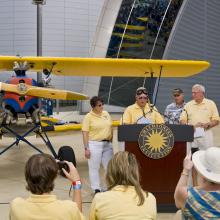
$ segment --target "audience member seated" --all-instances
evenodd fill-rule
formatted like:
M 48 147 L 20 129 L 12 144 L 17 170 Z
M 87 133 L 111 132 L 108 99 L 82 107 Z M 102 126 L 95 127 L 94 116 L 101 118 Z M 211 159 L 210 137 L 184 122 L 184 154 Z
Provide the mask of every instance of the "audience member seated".
M 191 153 L 188 154 L 184 160 L 183 165 L 183 171 L 176 187 L 174 198 L 177 207 L 182 209 L 182 213 L 183 219 L 195 219 L 197 220 L 220 219 L 220 156 L 220 148 L 215 147 L 211 147 L 204 151 L 202 150 L 195 152 L 192 156 L 192 162 L 191 159 Z M 200 185 L 195 187 L 188 187 L 188 180 L 190 172 L 193 166 L 198 173 L 200 180 Z
M 96 194 L 92 202 L 89 215 L 90 220 L 144 220 L 152 220 L 156 219 L 156 199 L 151 193 L 143 191 L 140 185 L 139 180 L 139 173 L 137 161 L 135 155 L 131 153 L 125 152 L 117 152 L 114 156 L 109 162 L 108 164 L 106 176 L 106 182 L 108 187 L 108 191 L 101 193 Z
M 74 194 L 73 197 L 73 201 L 67 200 L 58 200 L 52 192 L 54 188 L 54 181 L 57 175 L 58 171 L 58 166 L 54 158 L 47 154 L 37 154 L 30 157 L 26 164 L 25 169 L 25 177 L 27 184 L 26 189 L 31 192 L 30 196 L 26 199 L 18 197 L 13 200 L 10 206 L 10 220 L 34 220 L 38 219 L 53 220 L 80 220 L 84 219 L 81 213 L 82 206 L 81 193 L 81 187 L 80 178 L 78 172 L 72 163 L 66 162 L 69 168 L 69 173 L 62 169 L 68 179 L 73 183 Z

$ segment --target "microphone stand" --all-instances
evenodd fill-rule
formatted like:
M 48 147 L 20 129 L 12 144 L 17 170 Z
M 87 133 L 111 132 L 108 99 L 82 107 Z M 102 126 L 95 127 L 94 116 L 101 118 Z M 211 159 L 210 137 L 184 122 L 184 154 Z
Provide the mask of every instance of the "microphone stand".
M 121 119 L 121 125 L 124 125 L 123 117 L 124 113 L 123 111 Z
M 171 121 L 173 125 L 174 123 L 176 121 L 167 115 L 163 115 L 165 119 L 166 117 L 167 121 L 165 121 L 165 124 L 171 124 L 169 122 Z
M 144 112 L 144 108 L 142 108 L 143 116 L 145 119 L 146 113 Z
M 150 111 L 146 114 L 151 113 L 154 111 L 158 113 L 162 116 L 165 117 L 167 117 L 163 114 L 161 114 L 162 113 L 157 110 L 158 109 L 153 108 L 156 106 L 153 104 L 149 104 L 150 110 Z M 155 121 L 155 123 L 156 123 L 156 122 Z
M 159 113 L 159 114 L 164 116 L 165 115 L 161 114 L 162 113 L 157 110 L 158 109 L 153 108 L 156 106 L 153 104 L 148 105 L 150 106 L 150 111 L 148 111 L 152 113 L 154 111 L 158 113 Z
M 186 109 L 184 109 L 182 110 L 186 112 L 186 120 L 187 118 L 186 122 L 187 126 L 188 124 L 188 113 Z

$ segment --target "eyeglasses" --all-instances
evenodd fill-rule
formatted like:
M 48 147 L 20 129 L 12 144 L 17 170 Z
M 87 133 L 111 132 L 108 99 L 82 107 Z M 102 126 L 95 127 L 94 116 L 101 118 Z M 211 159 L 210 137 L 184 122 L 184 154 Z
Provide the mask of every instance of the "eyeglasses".
M 141 96 L 143 97 L 138 97 L 139 100 L 144 99 L 146 100 L 148 97 L 146 96 Z
M 174 94 L 173 96 L 175 97 L 179 97 L 181 95 L 179 94 Z
M 100 107 L 104 105 L 104 103 L 103 103 L 96 105 L 96 106 Z
M 140 95 L 143 94 L 147 95 L 148 94 L 146 90 L 138 90 L 136 93 L 136 95 Z

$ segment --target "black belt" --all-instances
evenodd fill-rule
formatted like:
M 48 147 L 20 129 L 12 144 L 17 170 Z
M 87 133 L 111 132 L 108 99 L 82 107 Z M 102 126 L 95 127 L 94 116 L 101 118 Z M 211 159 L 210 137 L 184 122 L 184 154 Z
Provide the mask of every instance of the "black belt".
M 110 142 L 110 140 L 104 139 L 105 140 L 101 140 L 101 142 Z

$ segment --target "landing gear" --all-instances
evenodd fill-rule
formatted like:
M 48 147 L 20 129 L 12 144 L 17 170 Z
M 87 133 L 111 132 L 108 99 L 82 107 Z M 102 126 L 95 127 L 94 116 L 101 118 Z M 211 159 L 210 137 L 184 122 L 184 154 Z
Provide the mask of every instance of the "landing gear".
M 11 144 L 3 149 L 0 153 L 0 156 L 14 146 L 18 146 L 19 142 L 22 141 L 26 143 L 26 144 L 40 153 L 44 153 L 38 147 L 34 145 L 29 141 L 25 138 L 28 136 L 33 132 L 41 138 L 52 154 L 54 158 L 59 160 L 62 161 L 67 161 L 72 162 L 76 167 L 76 161 L 75 154 L 71 146 L 61 146 L 58 151 L 58 154 L 57 154 L 48 137 L 47 133 L 43 129 L 40 124 L 36 124 L 29 127 L 28 128 L 26 124 L 24 128 L 23 126 L 23 132 L 22 130 L 22 126 L 14 125 L 16 126 L 2 124 L 0 127 L 1 134 L 0 135 L 9 136 L 15 137 L 15 141 Z M 65 177 L 65 176 L 62 171 L 60 173 L 61 175 Z

